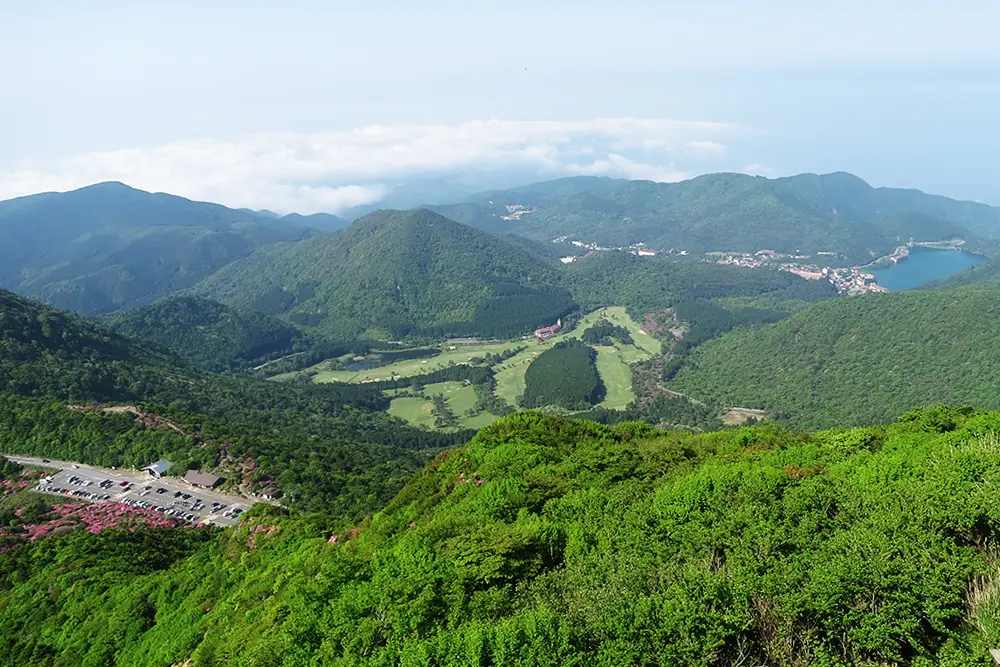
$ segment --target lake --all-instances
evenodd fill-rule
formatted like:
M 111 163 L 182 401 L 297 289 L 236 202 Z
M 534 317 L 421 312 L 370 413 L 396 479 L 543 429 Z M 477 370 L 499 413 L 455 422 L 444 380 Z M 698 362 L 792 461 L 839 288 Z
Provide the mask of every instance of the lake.
M 910 249 L 909 257 L 887 268 L 874 270 L 878 284 L 893 292 L 901 291 L 915 288 L 928 282 L 942 278 L 962 270 L 986 262 L 986 257 L 965 251 L 945 250 L 917 246 Z

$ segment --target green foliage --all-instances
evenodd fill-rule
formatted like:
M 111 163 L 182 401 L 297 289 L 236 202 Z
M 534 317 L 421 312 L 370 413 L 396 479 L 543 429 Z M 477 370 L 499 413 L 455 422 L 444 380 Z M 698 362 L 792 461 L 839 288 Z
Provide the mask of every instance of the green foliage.
M 807 281 L 790 273 L 687 261 L 672 261 L 666 258 L 637 257 L 627 253 L 604 252 L 564 267 L 564 279 L 576 301 L 584 312 L 611 305 L 625 306 L 633 316 L 639 317 L 648 312 L 662 310 L 681 300 L 713 299 L 723 297 L 749 297 L 767 294 L 777 299 L 806 299 L 813 301 L 836 297 L 836 290 L 826 281 Z
M 700 402 L 694 402 L 682 396 L 659 395 L 644 401 L 634 403 L 624 410 L 615 410 L 599 408 L 576 414 L 577 418 L 591 420 L 604 424 L 612 425 L 641 422 L 652 425 L 709 430 L 717 429 L 721 427 L 718 409 Z
M 587 409 L 603 400 L 604 387 L 596 367 L 596 351 L 574 338 L 558 343 L 538 356 L 530 365 L 525 374 L 524 407 L 531 409 L 552 405 L 556 405 L 573 410 Z
M 673 184 L 633 181 L 591 183 L 577 187 L 544 187 L 487 193 L 463 204 L 434 207 L 442 214 L 491 231 L 513 232 L 544 241 L 563 236 L 609 245 L 626 245 L 640 240 L 658 249 L 681 248 L 694 252 L 774 250 L 789 253 L 828 251 L 840 253 L 848 264 L 864 264 L 912 237 L 918 240 L 937 240 L 954 236 L 969 237 L 975 234 L 991 237 L 1000 236 L 1000 210 L 990 206 L 929 195 L 914 190 L 874 189 L 857 177 L 842 172 L 823 175 L 804 174 L 775 180 L 738 174 L 712 174 Z M 505 206 L 515 204 L 531 207 L 536 211 L 505 222 Z
M 407 211 L 380 211 L 361 218 L 346 232 L 268 248 L 243 261 L 234 263 L 197 287 L 198 293 L 223 302 L 282 315 L 294 323 L 313 328 L 338 338 L 354 338 L 369 330 L 394 335 L 455 333 L 460 334 L 505 335 L 533 328 L 546 319 L 555 319 L 574 307 L 567 293 L 555 283 L 555 271 L 537 256 L 505 240 L 459 224 L 425 210 Z
M 42 194 L 0 202 L 0 285 L 60 307 L 92 314 L 139 306 L 190 286 L 234 260 L 244 258 L 258 248 L 271 243 L 300 239 L 309 234 L 310 219 L 285 220 L 162 194 L 152 194 L 132 189 L 120 183 L 103 183 L 71 192 Z
M 225 462 L 253 459 L 260 470 L 274 478 L 289 500 L 302 508 L 327 513 L 338 519 L 354 518 L 379 506 L 401 487 L 405 479 L 441 447 L 464 442 L 469 433 L 439 434 L 412 429 L 382 413 L 390 402 L 377 387 L 362 385 L 323 385 L 293 386 L 196 372 L 166 354 L 143 346 L 106 328 L 0 290 L 0 439 L 6 451 L 107 465 L 142 465 L 166 455 L 183 470 L 185 465 L 211 469 Z M 137 410 L 169 419 L 177 428 L 148 428 L 127 412 L 112 413 L 70 409 L 66 403 L 90 404 L 96 402 L 130 403 Z
M 263 509 L 226 532 L 141 530 L 134 533 L 70 534 L 33 543 L 0 556 L 0 664 L 229 665 L 727 665 L 984 664 L 998 624 L 992 551 L 1000 518 L 992 487 L 1000 481 L 999 414 L 941 410 L 914 414 L 893 426 L 802 434 L 767 426 L 700 435 L 656 432 L 641 424 L 623 423 L 615 428 L 529 413 L 508 416 L 482 432 L 461 451 L 444 455 L 415 477 L 381 513 L 331 541 L 312 524 Z
M 188 296 L 176 296 L 138 309 L 116 314 L 107 323 L 119 331 L 167 347 L 177 354 L 209 370 L 220 371 L 244 370 L 267 359 L 302 351 L 310 344 L 303 334 L 296 329 L 270 316 L 246 310 L 229 307 L 209 300 Z
M 581 340 L 588 345 L 612 345 L 616 340 L 624 344 L 630 345 L 634 342 L 630 332 L 627 328 L 614 325 L 606 319 L 602 319 L 582 332 Z
M 786 312 L 778 310 L 769 310 L 749 307 L 726 309 L 706 300 L 693 300 L 678 302 L 674 308 L 677 319 L 684 323 L 686 327 L 683 337 L 674 345 L 670 359 L 665 363 L 662 373 L 663 380 L 671 380 L 685 363 L 688 354 L 697 346 L 740 326 L 757 326 L 778 321 L 787 316 Z
M 964 289 L 938 292 L 912 292 L 855 297 L 815 304 L 772 326 L 735 331 L 697 348 L 670 386 L 695 398 L 727 405 L 765 409 L 793 424 L 810 428 L 883 422 L 912 408 L 939 403 L 976 405 L 991 409 L 1000 408 L 994 380 L 1000 372 L 1000 362 L 995 352 L 1000 328 L 1000 295 L 994 291 Z
M 23 469 L 21 465 L 14 461 L 6 457 L 0 456 L 0 480 L 11 479 L 15 479 L 19 476 Z

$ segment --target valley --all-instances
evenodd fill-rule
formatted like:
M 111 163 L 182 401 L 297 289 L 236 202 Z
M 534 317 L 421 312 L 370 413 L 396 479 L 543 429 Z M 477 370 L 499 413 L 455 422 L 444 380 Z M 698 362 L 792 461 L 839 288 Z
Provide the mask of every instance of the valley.
M 125 197 L 128 207 L 100 203 L 131 231 L 106 225 L 133 263 L 116 268 L 129 287 L 95 280 L 86 261 L 61 263 L 65 281 L 38 295 L 101 321 L 0 289 L 0 444 L 0 549 L 0 663 L 52 665 L 278 665 L 972 664 L 1000 639 L 1000 589 L 995 584 L 997 454 L 1000 296 L 991 264 L 965 272 L 963 288 L 882 293 L 861 265 L 913 238 L 963 238 L 992 258 L 1000 221 L 991 207 L 874 188 L 844 173 L 773 180 L 719 173 L 675 185 L 574 178 L 491 194 L 485 202 L 366 214 L 344 230 L 295 232 L 307 219 L 217 208 L 113 187 L 96 189 L 102 198 Z M 273 229 L 236 253 L 214 253 L 180 278 L 162 255 L 178 225 L 150 225 L 152 250 L 123 242 L 153 216 L 150 202 L 187 213 L 197 228 Z M 27 202 L 27 209 L 61 216 L 92 201 L 95 191 Z M 135 472 L 162 458 L 216 488 Z M 48 257 L 19 257 L 25 272 L 47 266 Z M 19 463 L 59 465 L 51 479 Z M 914 248 L 897 269 L 934 250 Z M 176 249 L 185 259 L 204 251 L 197 246 Z M 98 210 L 80 221 L 104 224 Z
M 608 307 L 591 312 L 576 322 L 544 340 L 529 334 L 514 340 L 490 342 L 447 341 L 434 348 L 415 348 L 439 353 L 429 358 L 409 359 L 362 370 L 329 370 L 333 367 L 366 364 L 366 358 L 348 354 L 336 359 L 327 360 L 302 371 L 275 376 L 272 380 L 280 382 L 308 375 L 313 383 L 338 383 L 359 384 L 407 380 L 461 365 L 490 369 L 494 382 L 493 394 L 509 406 L 518 406 L 525 390 L 525 373 L 533 361 L 547 349 L 567 340 L 579 340 L 587 329 L 602 321 L 624 328 L 632 335 L 632 344 L 613 341 L 608 345 L 595 345 L 598 371 L 606 389 L 606 397 L 594 407 L 616 410 L 624 409 L 635 400 L 630 366 L 649 360 L 661 353 L 662 343 L 633 320 L 622 307 Z M 501 416 L 476 408 L 477 398 L 471 382 L 428 383 L 419 390 L 395 389 L 387 392 L 392 398 L 389 414 L 399 417 L 414 425 L 434 428 L 435 421 L 433 396 L 442 396 L 456 419 L 447 428 L 482 428 Z

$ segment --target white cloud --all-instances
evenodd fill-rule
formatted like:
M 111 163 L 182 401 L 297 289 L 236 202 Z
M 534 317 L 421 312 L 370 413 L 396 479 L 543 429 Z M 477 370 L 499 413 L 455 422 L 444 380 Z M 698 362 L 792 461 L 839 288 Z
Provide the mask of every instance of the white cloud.
M 778 176 L 778 172 L 774 169 L 760 164 L 754 163 L 743 166 L 739 171 L 746 174 L 771 178 Z
M 164 192 L 241 207 L 266 208 L 281 212 L 337 211 L 378 201 L 407 176 L 452 175 L 476 171 L 491 172 L 522 170 L 540 178 L 579 173 L 673 182 L 715 166 L 712 162 L 727 151 L 722 141 L 738 133 L 739 127 L 730 124 L 635 118 L 603 118 L 581 121 L 525 121 L 479 120 L 453 125 L 376 125 L 345 132 L 253 134 L 236 140 L 192 139 L 157 146 L 90 153 L 0 175 L 0 199 L 43 191 L 72 189 L 100 181 L 119 180 L 141 189 Z

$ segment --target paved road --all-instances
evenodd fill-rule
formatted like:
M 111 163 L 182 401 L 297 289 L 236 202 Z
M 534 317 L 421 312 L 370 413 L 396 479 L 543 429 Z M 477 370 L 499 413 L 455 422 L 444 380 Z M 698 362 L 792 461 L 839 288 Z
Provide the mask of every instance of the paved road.
M 146 472 L 139 472 L 128 469 L 108 469 L 72 462 L 5 454 L 4 456 L 20 464 L 58 469 L 49 482 L 41 484 L 34 490 L 57 495 L 65 495 L 63 491 L 82 491 L 100 496 L 109 495 L 107 500 L 86 499 L 95 502 L 113 502 L 148 503 L 151 509 L 160 508 L 173 511 L 172 517 L 197 523 L 202 522 L 225 526 L 232 525 L 239 521 L 240 514 L 259 501 L 196 488 L 177 478 L 154 478 Z M 105 480 L 111 480 L 111 485 L 99 486 Z M 79 481 L 71 483 L 71 477 Z

